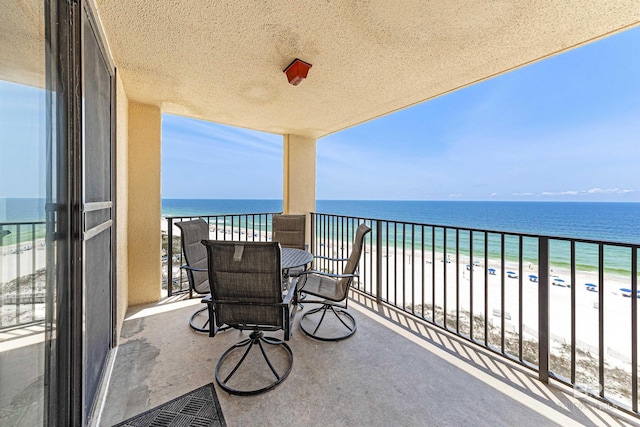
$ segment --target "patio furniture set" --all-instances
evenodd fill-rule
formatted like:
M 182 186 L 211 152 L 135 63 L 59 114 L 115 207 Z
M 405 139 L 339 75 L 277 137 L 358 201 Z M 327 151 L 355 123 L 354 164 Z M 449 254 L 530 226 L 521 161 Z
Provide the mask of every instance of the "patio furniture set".
M 209 228 L 207 222 L 201 219 L 176 223 L 182 233 L 182 248 L 186 263 L 182 268 L 186 271 L 191 288 L 194 293 L 207 295 L 202 300 L 206 305 L 191 316 L 189 324 L 194 331 L 208 333 L 210 337 L 228 329 L 251 331 L 249 335 L 225 351 L 216 364 L 216 380 L 219 386 L 228 393 L 238 395 L 254 395 L 273 389 L 287 378 L 293 366 L 293 351 L 287 343 L 296 314 L 301 307 L 300 299 L 306 304 L 319 306 L 304 312 L 300 319 L 300 331 L 314 339 L 324 341 L 339 341 L 354 335 L 357 321 L 347 311 L 347 296 L 353 280 L 358 278 L 358 266 L 365 236 L 372 229 L 363 222 L 356 230 L 351 253 L 347 259 L 323 258 L 344 266 L 342 273 L 338 274 L 312 269 L 314 258 L 305 245 L 305 215 L 274 215 L 272 225 L 272 242 L 266 242 L 209 240 Z M 264 370 L 257 373 L 246 367 L 250 354 L 255 354 Z M 279 330 L 285 332 L 282 340 L 264 334 Z M 250 353 L 256 347 L 260 352 Z

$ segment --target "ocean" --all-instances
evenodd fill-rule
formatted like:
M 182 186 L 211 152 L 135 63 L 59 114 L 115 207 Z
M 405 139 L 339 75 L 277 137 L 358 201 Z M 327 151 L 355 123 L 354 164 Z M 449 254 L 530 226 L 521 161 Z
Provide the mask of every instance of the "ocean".
M 391 220 L 507 232 L 524 233 L 640 244 L 640 203 L 591 203 L 569 202 L 476 202 L 454 201 L 367 201 L 317 200 L 316 212 L 376 219 Z M 162 216 L 269 212 L 281 212 L 282 200 L 220 200 L 198 199 L 162 199 Z
M 503 232 L 524 233 L 540 235 L 636 244 L 640 244 L 640 203 L 529 202 L 404 201 L 369 201 L 317 200 L 316 212 L 367 218 L 401 221 Z M 282 200 L 222 200 L 200 199 L 162 199 L 162 216 L 178 216 L 282 212 Z M 0 199 L 0 222 L 43 220 L 44 204 L 42 199 Z M 605 267 L 607 271 L 622 274 L 629 274 L 630 250 L 606 246 L 605 251 Z M 576 259 L 578 267 L 588 270 L 594 270 L 597 263 L 597 245 L 578 244 Z M 570 264 L 567 242 L 552 241 L 550 249 L 556 267 L 567 268 Z M 524 258 L 526 262 L 535 262 L 537 247 L 525 239 Z M 488 257 L 500 257 L 498 235 L 490 235 Z M 507 259 L 513 259 L 518 240 L 507 238 Z M 474 248 L 483 248 L 482 235 L 478 233 L 474 236 Z M 447 233 L 447 247 L 454 248 L 454 233 Z M 437 231 L 436 250 L 443 249 L 441 232 Z M 406 246 L 409 237 L 393 232 L 392 238 L 403 240 Z M 461 235 L 461 247 L 468 245 L 469 236 Z M 44 235 L 44 227 L 37 229 L 38 238 Z M 2 244 L 12 244 L 12 236 L 8 236 Z
M 369 218 L 400 221 L 508 232 L 524 233 L 640 244 L 640 203 L 531 202 L 403 201 L 369 201 L 317 200 L 316 212 Z M 225 200 L 203 199 L 162 199 L 162 216 L 282 212 L 282 200 Z M 44 221 L 44 199 L 6 199 L 0 198 L 0 222 L 25 221 Z
M 474 202 L 452 201 L 367 201 L 317 200 L 316 212 L 367 218 L 411 222 L 432 225 L 540 235 L 621 243 L 640 244 L 640 203 L 526 202 Z M 282 200 L 207 200 L 163 199 L 163 216 L 244 213 L 281 212 Z M 606 273 L 628 277 L 630 273 L 630 249 L 605 246 L 604 263 Z M 598 263 L 598 245 L 578 243 L 576 247 L 576 266 L 578 270 L 596 272 Z M 568 271 L 571 265 L 569 242 L 552 240 L 549 245 L 552 268 Z M 537 263 L 537 240 L 525 238 L 523 242 L 523 259 L 525 263 Z M 507 236 L 505 240 L 505 259 L 515 263 L 519 257 L 517 237 Z M 488 234 L 488 259 L 499 259 L 501 255 L 499 234 Z M 484 257 L 484 233 L 473 233 L 474 259 Z M 403 234 L 401 230 L 390 229 L 390 242 L 395 239 L 410 248 L 412 236 Z M 444 253 L 444 238 L 442 229 L 436 229 L 436 253 Z M 469 256 L 469 234 L 460 233 L 461 254 Z M 447 236 L 447 248 L 455 248 L 455 232 L 448 231 Z M 431 233 L 428 229 L 425 233 L 425 240 L 430 241 Z M 421 236 L 419 230 L 413 241 L 420 242 Z

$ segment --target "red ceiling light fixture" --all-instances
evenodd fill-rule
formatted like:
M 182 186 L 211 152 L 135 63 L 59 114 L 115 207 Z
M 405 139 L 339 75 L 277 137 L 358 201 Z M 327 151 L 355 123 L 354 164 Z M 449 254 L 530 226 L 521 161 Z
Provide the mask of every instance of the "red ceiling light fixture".
M 297 58 L 296 58 L 283 70 L 286 75 L 288 79 L 289 83 L 295 86 L 299 84 L 303 80 L 307 77 L 308 72 L 312 65 Z

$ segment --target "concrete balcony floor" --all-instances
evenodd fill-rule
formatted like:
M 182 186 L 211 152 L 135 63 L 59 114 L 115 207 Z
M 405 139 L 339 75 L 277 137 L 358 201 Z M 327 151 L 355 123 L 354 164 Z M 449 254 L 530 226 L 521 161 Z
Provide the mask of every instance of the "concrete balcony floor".
M 537 380 L 535 373 L 475 345 L 354 292 L 348 308 L 359 324 L 356 334 L 342 342 L 321 342 L 310 339 L 301 332 L 296 318 L 289 343 L 294 353 L 294 364 L 290 376 L 274 390 L 257 396 L 243 397 L 229 395 L 215 384 L 215 365 L 223 352 L 248 334 L 233 330 L 220 333 L 213 338 L 193 332 L 188 325 L 189 316 L 200 306 L 199 300 L 167 299 L 155 304 L 130 308 L 124 323 L 119 346 L 111 364 L 112 370 L 98 425 L 110 426 L 213 381 L 228 426 L 411 426 L 460 425 L 479 426 L 616 425 L 638 425 L 638 419 L 616 411 L 597 401 L 573 398 L 571 389 L 559 384 L 545 385 Z M 283 337 L 281 331 L 266 335 Z

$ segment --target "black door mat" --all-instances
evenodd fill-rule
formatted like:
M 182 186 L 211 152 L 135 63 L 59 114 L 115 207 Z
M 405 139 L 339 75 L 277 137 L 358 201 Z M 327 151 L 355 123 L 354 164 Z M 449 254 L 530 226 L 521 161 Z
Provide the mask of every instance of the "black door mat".
M 226 427 L 226 425 L 214 387 L 213 382 L 143 413 L 140 414 L 118 424 L 114 427 L 161 427 L 168 426 L 185 427 L 190 426 L 205 427 Z

